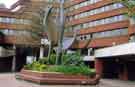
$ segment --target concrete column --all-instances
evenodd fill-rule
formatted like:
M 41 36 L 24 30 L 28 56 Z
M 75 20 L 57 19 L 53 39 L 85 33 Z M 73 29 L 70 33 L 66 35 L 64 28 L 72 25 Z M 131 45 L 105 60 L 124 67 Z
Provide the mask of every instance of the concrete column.
M 13 56 L 12 63 L 12 72 L 15 72 L 16 68 L 16 47 L 17 46 L 13 45 L 13 50 L 15 51 L 15 55 Z
M 126 64 L 124 64 L 123 69 L 123 71 L 121 72 L 119 72 L 119 79 L 122 80 L 126 80 L 124 81 L 128 80 L 128 70 Z
M 40 48 L 40 58 L 43 58 L 44 56 L 44 47 L 42 45 Z
M 102 76 L 103 72 L 103 60 L 101 59 L 97 59 L 96 57 L 95 61 L 95 65 L 96 73 Z
M 88 50 L 88 56 L 90 56 L 90 54 L 91 50 L 89 48 Z
M 92 55 L 91 54 L 92 48 L 89 48 L 88 51 L 88 56 Z

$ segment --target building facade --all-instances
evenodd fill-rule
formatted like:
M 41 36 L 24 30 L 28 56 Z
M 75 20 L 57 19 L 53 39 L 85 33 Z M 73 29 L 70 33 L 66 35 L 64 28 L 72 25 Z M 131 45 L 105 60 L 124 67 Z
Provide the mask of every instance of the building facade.
M 96 54 L 95 51 L 102 48 L 115 46 L 116 45 L 126 44 L 127 43 L 134 42 L 134 25 L 131 25 L 129 19 L 125 14 L 127 12 L 127 8 L 122 4 L 117 2 L 117 3 L 113 0 L 70 0 L 70 4 L 66 3 L 68 4 L 66 10 L 67 11 L 66 16 L 67 20 L 66 18 L 65 28 L 66 26 L 65 32 L 68 33 L 73 32 L 77 30 L 79 32 L 75 42 L 72 47 L 73 50 L 81 49 L 82 55 L 87 56 L 85 55 L 89 56 L 89 61 L 91 61 L 90 57 L 92 58 L 91 56 L 95 57 Z M 133 80 L 135 79 L 133 73 L 135 72 L 132 68 L 134 66 L 134 60 L 130 60 L 130 58 L 134 58 L 134 56 L 128 56 L 125 55 L 121 56 L 110 56 L 103 58 L 105 57 L 100 58 L 96 58 L 93 60 L 95 64 L 96 72 L 102 74 L 103 77 L 114 78 L 118 78 L 126 80 L 128 79 Z
M 33 56 L 38 57 L 39 53 L 38 51 L 39 51 L 41 35 L 40 34 L 42 30 L 41 21 L 42 21 L 40 17 L 42 17 L 40 13 L 40 9 L 38 9 L 42 6 L 34 8 L 36 2 L 31 1 L 27 0 L 19 0 L 19 1 L 12 5 L 9 9 L 5 7 L 4 6 L 0 8 L 0 30 L 1 34 L 2 34 L 0 43 L 1 47 L 5 48 L 5 49 L 14 51 L 16 55 L 11 55 L 9 56 L 7 55 L 3 57 L 2 55 L 0 61 L 0 70 L 2 71 L 11 71 L 12 68 L 12 71 L 20 70 L 26 62 L 26 57 L 29 56 Z M 3 69 L 4 66 L 8 67 L 4 70 Z
M 0 4 L 0 33 L 1 37 L 0 40 L 0 45 L 2 49 L 2 52 L 0 53 L 5 54 L 9 54 L 7 53 L 11 50 L 13 51 L 10 53 L 15 53 L 11 55 L 3 55 L 5 56 L 0 55 L 1 59 L 0 60 L 0 72 L 11 71 L 19 71 L 27 62 L 27 56 L 30 57 L 36 58 L 36 61 L 39 57 L 40 53 L 39 53 L 41 45 L 41 38 L 44 37 L 44 27 L 43 25 L 44 13 L 46 13 L 46 9 L 48 5 L 48 4 L 53 6 L 52 13 L 51 13 L 53 18 L 56 18 L 56 13 L 59 12 L 59 6 L 58 1 L 52 2 L 54 1 L 46 0 L 18 0 L 17 2 L 13 4 L 10 8 L 5 8 L 7 7 L 3 4 Z M 4 69 L 2 68 L 6 66 L 7 68 Z M 4 49 L 5 50 L 4 53 L 3 53 L 2 53 Z
M 134 80 L 135 79 L 134 75 L 135 71 L 131 68 L 134 66 L 134 60 L 130 60 L 131 56 L 129 55 L 123 56 L 119 56 L 103 58 L 93 58 L 96 50 L 107 47 L 111 47 L 116 45 L 125 44 L 130 42 L 134 42 L 134 35 L 135 31 L 134 28 L 135 26 L 130 24 L 129 18 L 125 15 L 127 9 L 123 4 L 119 3 L 117 3 L 113 0 L 66 0 L 64 5 L 65 13 L 65 35 L 70 36 L 74 32 L 78 31 L 77 35 L 76 40 L 73 44 L 70 49 L 73 50 L 81 50 L 82 55 L 87 57 L 86 59 L 88 64 L 93 67 L 95 66 L 97 73 L 102 74 L 103 77 L 119 78 L 127 80 L 128 79 Z M 59 0 L 53 1 L 55 0 L 20 0 L 9 9 L 5 9 L 3 5 L 0 5 L 1 10 L 0 11 L 0 30 L 4 36 L 1 36 L 1 46 L 5 47 L 6 48 L 13 48 L 15 45 L 18 56 L 16 60 L 21 61 L 19 62 L 15 62 L 19 64 L 20 62 L 24 61 L 19 68 L 20 69 L 26 62 L 26 56 L 29 55 L 39 56 L 39 49 L 41 45 L 40 42 L 41 38 L 40 35 L 42 34 L 43 30 L 42 21 L 43 23 L 44 13 L 47 5 L 49 4 L 53 6 L 52 13 L 52 18 L 54 18 L 56 22 L 59 15 Z M 12 59 L 11 57 L 9 62 L 13 64 L 13 57 Z M 14 11 L 18 8 L 21 8 L 17 11 Z M 22 58 L 18 58 L 22 56 L 24 57 Z M 31 53 L 27 54 L 25 54 L 29 52 Z

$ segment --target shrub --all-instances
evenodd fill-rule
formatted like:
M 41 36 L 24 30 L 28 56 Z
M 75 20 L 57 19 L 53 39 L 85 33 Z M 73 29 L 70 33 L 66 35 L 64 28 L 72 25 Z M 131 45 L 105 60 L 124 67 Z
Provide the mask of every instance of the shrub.
M 77 53 L 69 54 L 64 54 L 62 57 L 62 64 L 65 65 L 74 65 L 79 66 L 84 65 L 84 63 L 82 59 L 83 59 L 80 54 L 80 52 L 75 52 Z
M 74 65 L 79 66 L 84 65 L 84 63 L 82 59 L 83 59 L 80 54 L 80 52 L 75 52 L 77 53 L 69 54 L 63 54 L 62 57 L 62 65 Z M 46 64 L 55 65 L 56 59 L 56 54 L 51 54 L 49 59 L 46 57 L 39 59 L 39 62 L 42 64 Z
M 51 54 L 50 57 L 49 64 L 50 64 L 54 65 L 56 60 L 56 54 Z
M 49 64 L 54 65 L 56 60 L 56 54 L 51 54 L 49 59 L 46 57 L 40 58 L 38 61 L 42 64 Z
M 43 71 L 48 67 L 44 64 L 42 64 L 38 61 L 34 61 L 32 64 L 28 64 L 24 66 L 25 69 L 37 71 Z
M 40 71 L 55 72 L 60 72 L 65 74 L 78 75 L 87 75 L 94 76 L 95 74 L 95 70 L 93 69 L 91 69 L 85 65 L 84 64 L 83 60 L 81 59 L 83 59 L 78 51 L 77 53 L 69 54 L 64 54 L 62 57 L 62 65 L 54 65 L 55 63 L 56 58 L 56 54 L 51 54 L 50 59 L 49 59 L 46 57 L 43 58 L 38 60 L 39 61 L 35 61 L 31 64 L 25 65 L 25 66 L 24 68 L 29 70 Z M 44 64 L 51 64 L 54 66 L 47 66 Z
M 38 59 L 39 63 L 44 64 L 48 64 L 48 58 L 46 57 L 42 57 L 44 58 L 40 58 L 39 61 Z
M 47 68 L 47 71 L 52 72 L 60 72 L 65 74 L 78 75 L 93 75 L 91 74 L 96 72 L 91 72 L 91 69 L 85 66 L 74 66 L 70 65 L 72 66 L 58 65 L 60 66 L 49 66 L 51 67 Z

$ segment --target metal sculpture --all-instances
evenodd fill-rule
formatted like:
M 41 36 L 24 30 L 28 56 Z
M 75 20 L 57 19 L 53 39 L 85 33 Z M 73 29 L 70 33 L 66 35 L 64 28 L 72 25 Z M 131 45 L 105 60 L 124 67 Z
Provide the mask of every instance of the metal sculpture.
M 65 50 L 69 49 L 69 48 L 73 43 L 75 40 L 77 33 L 78 32 L 74 33 L 74 36 L 72 37 L 64 37 L 64 10 L 63 3 L 64 5 L 64 0 L 60 0 L 60 9 L 59 22 L 56 23 L 52 17 L 51 12 L 53 8 L 51 5 L 48 5 L 48 6 L 45 10 L 44 18 L 43 23 L 44 27 L 44 31 L 47 32 L 47 35 L 50 42 L 48 57 L 49 59 L 51 52 L 52 46 L 55 46 L 57 54 L 56 63 L 56 64 L 60 65 L 58 64 L 61 64 L 61 57 L 63 50 Z

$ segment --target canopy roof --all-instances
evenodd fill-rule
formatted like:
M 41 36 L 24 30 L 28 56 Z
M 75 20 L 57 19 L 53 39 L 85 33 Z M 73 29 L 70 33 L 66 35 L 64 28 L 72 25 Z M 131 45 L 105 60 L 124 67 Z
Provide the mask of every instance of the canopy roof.
M 135 55 L 135 43 L 133 42 L 131 43 L 129 43 L 115 46 L 105 48 L 96 50 L 95 53 L 95 57 L 98 58 L 102 58 L 113 57 L 125 55 Z

